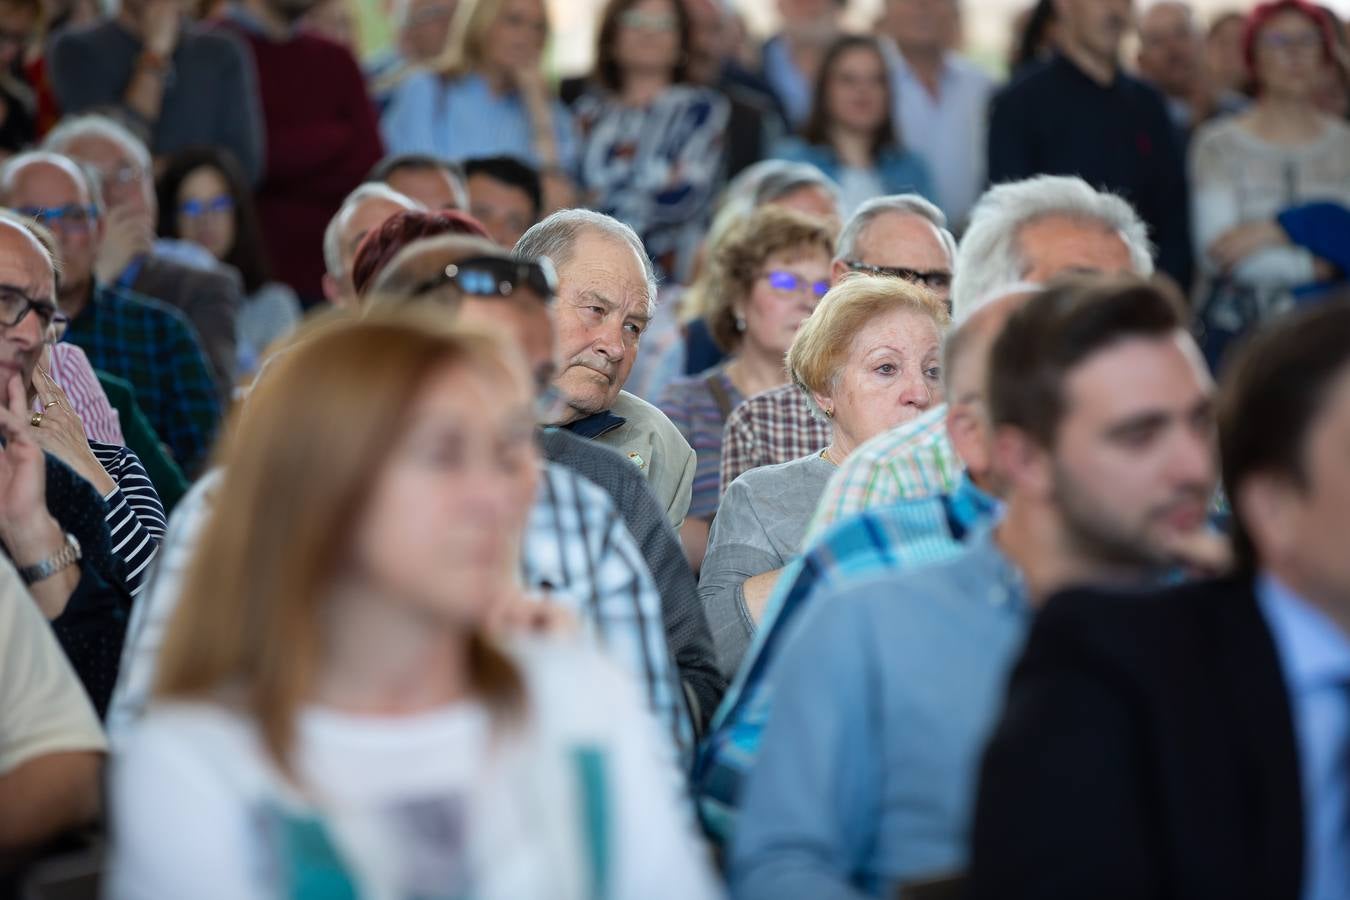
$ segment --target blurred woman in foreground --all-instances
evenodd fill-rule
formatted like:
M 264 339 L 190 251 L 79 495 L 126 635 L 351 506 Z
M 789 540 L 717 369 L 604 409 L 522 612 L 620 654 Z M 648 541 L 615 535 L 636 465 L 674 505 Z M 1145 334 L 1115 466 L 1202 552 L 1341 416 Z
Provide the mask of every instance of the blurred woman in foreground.
M 595 656 L 565 642 L 505 638 L 507 613 L 520 607 L 518 546 L 536 484 L 531 391 L 522 363 L 491 338 L 406 313 L 321 322 L 304 331 L 270 366 L 243 408 L 221 453 L 225 477 L 160 657 L 156 699 L 121 749 L 114 770 L 111 897 L 551 897 L 706 897 L 716 892 L 677 809 L 675 772 L 661 768 L 656 732 L 630 687 Z

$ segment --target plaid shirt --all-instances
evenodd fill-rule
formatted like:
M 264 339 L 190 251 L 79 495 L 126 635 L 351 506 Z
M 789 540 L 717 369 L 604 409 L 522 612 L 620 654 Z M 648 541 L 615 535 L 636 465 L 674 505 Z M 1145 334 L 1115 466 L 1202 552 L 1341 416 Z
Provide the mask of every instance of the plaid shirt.
M 94 368 L 127 379 L 135 389 L 137 401 L 161 440 L 167 444 L 177 462 L 191 477 L 206 459 L 222 410 L 212 373 L 192 327 L 180 312 L 148 298 L 98 285 L 85 309 L 71 321 L 66 339 L 82 348 Z
M 694 737 L 692 720 L 665 635 L 660 598 L 646 561 L 605 491 L 560 464 L 543 464 L 539 489 L 524 538 L 522 558 L 526 587 L 572 610 L 598 645 L 641 686 L 648 705 L 670 732 L 685 770 L 692 756 Z
M 904 500 L 921 499 L 952 492 L 964 467 L 951 446 L 946 431 L 947 406 L 943 404 L 928 411 L 918 418 L 875 437 L 861 445 L 849 456 L 829 483 L 807 530 L 806 541 L 811 542 L 834 522 L 870 508 L 890 505 Z
M 806 397 L 796 385 L 788 384 L 751 397 L 740 404 L 729 416 L 723 433 L 721 464 L 720 491 L 723 495 L 732 482 L 743 473 L 755 468 L 783 463 L 817 453 L 830 444 L 832 436 L 831 426 L 813 413 Z
M 523 542 L 524 581 L 528 589 L 549 593 L 554 601 L 571 609 L 609 656 L 635 678 L 652 710 L 667 727 L 686 769 L 693 745 L 692 723 L 665 638 L 659 597 L 643 558 L 605 492 L 562 466 L 544 462 L 538 491 Z M 106 723 L 111 738 L 117 743 L 146 706 L 154 679 L 155 661 L 200 534 L 213 507 L 212 496 L 224 473 L 217 469 L 203 477 L 180 502 L 171 519 L 148 590 L 133 609 L 121 662 L 121 672 Z
M 788 564 L 767 605 L 765 615 L 749 653 L 713 721 L 711 732 L 701 749 L 694 772 L 694 788 L 705 827 L 717 842 L 727 843 L 732 834 L 743 781 L 756 762 L 761 734 L 771 712 L 773 697 L 771 666 L 803 612 L 811 605 L 822 601 L 851 582 L 945 560 L 959 554 L 965 537 L 996 516 L 999 504 L 962 475 L 953 494 L 905 501 L 853 516 L 834 525 L 800 557 Z

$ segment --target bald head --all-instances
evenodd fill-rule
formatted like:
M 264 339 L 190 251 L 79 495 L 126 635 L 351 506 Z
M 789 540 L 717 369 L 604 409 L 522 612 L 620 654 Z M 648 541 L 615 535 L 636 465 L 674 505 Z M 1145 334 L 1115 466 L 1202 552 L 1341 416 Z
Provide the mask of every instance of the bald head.
M 55 278 L 51 254 L 28 225 L 9 213 L 0 215 L 0 289 L 20 303 L 26 300 L 41 307 L 41 310 L 29 309 L 15 325 L 0 325 L 0 389 L 4 389 L 12 377 L 19 376 L 27 396 L 32 396 L 33 375 L 44 346 L 47 323 L 56 309 Z
M 38 219 L 51 229 L 62 268 L 61 293 L 64 306 L 77 306 L 90 290 L 94 263 L 102 238 L 102 225 L 86 175 L 76 163 L 66 157 L 46 152 L 35 152 L 16 156 L 0 167 L 0 203 L 22 215 Z

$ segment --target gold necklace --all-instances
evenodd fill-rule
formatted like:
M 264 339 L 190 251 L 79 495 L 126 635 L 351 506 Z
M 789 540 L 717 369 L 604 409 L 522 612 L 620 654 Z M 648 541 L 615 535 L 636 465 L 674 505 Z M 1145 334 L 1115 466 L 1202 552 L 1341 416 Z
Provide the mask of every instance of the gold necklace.
M 834 460 L 831 454 L 832 444 L 822 450 L 820 456 L 821 458 L 837 468 L 840 464 Z

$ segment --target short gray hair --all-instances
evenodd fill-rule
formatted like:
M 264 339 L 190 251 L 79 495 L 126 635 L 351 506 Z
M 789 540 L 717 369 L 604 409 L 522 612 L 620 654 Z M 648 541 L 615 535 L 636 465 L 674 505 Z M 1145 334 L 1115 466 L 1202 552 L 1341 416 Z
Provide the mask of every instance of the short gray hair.
M 427 211 L 422 204 L 380 182 L 368 182 L 360 185 L 347 195 L 339 209 L 326 226 L 323 238 L 323 251 L 326 270 L 330 276 L 341 279 L 344 273 L 341 231 L 360 204 L 371 199 L 383 199 L 402 206 L 409 210 Z
M 1128 249 L 1134 273 L 1147 278 L 1155 269 L 1146 225 L 1129 203 L 1118 195 L 1094 189 L 1079 177 L 1044 175 L 997 185 L 985 192 L 972 210 L 969 225 L 959 245 L 951 296 L 955 321 L 962 322 L 995 296 L 1001 286 L 1024 281 L 1032 266 L 1023 251 L 1020 238 L 1023 227 L 1047 217 L 1063 217 L 1095 224 L 1118 235 Z
M 12 180 L 16 171 L 29 165 L 40 162 L 47 163 L 66 170 L 79 179 L 88 194 L 90 203 L 101 215 L 104 210 L 101 183 L 98 173 L 88 166 L 61 153 L 47 150 L 30 150 L 8 158 L 0 167 L 0 204 L 9 205 Z
M 752 206 L 757 207 L 774 202 L 799 190 L 810 188 L 817 188 L 827 193 L 838 207 L 840 192 L 837 183 L 816 167 L 807 163 L 786 163 L 779 167 L 768 169 L 758 181 L 753 194 Z
M 79 139 L 92 137 L 104 139 L 119 145 L 145 172 L 147 178 L 153 178 L 151 154 L 144 141 L 120 122 L 108 116 L 97 114 L 85 114 L 65 119 L 48 134 L 41 145 L 43 149 L 67 155 L 67 148 Z
M 518 256 L 533 258 L 548 257 L 559 271 L 571 260 L 577 240 L 587 231 L 599 233 L 611 239 L 625 243 L 632 249 L 640 261 L 647 287 L 649 313 L 656 307 L 658 286 L 654 268 L 642 242 L 631 227 L 610 216 L 590 210 L 577 208 L 557 211 L 533 226 L 520 238 L 513 251 Z
M 934 204 L 918 194 L 908 193 L 877 197 L 862 203 L 844 226 L 837 243 L 836 260 L 856 259 L 857 245 L 869 225 L 886 214 L 912 215 L 926 220 L 938 230 L 940 242 L 954 265 L 957 252 L 957 242 L 947 227 L 946 215 Z

